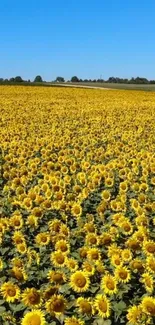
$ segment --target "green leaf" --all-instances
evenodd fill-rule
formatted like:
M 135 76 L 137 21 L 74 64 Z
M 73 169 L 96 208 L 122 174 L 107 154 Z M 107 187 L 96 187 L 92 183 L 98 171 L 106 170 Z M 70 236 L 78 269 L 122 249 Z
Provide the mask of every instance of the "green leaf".
M 98 291 L 99 287 L 100 286 L 91 286 L 90 290 L 88 290 L 92 293 L 96 293 Z
M 106 320 L 102 318 L 99 318 L 95 320 L 93 324 L 94 325 L 111 325 L 111 323 L 112 325 L 111 320 Z
M 5 300 L 0 300 L 0 305 L 3 305 L 5 302 Z
M 2 313 L 6 312 L 6 308 L 4 306 L 0 306 L 0 313 Z
M 20 303 L 16 305 L 12 304 L 10 305 L 12 306 L 10 306 L 13 311 L 14 313 L 15 311 L 15 313 L 20 311 L 26 309 L 26 306 L 24 304 Z

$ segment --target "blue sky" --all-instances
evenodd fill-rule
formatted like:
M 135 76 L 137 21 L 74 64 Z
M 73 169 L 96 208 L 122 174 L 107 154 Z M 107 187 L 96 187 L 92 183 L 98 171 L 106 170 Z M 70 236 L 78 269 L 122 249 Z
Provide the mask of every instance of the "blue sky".
M 67 79 L 76 74 L 79 78 L 99 78 L 101 74 L 105 79 L 111 76 L 128 77 L 142 76 L 155 80 L 155 0 L 107 0 L 61 0 L 57 1 L 49 0 L 0 0 L 0 77 L 8 78 L 13 76 L 20 75 L 26 79 L 33 79 L 38 73 L 46 80 L 52 80 L 58 76 L 63 76 Z

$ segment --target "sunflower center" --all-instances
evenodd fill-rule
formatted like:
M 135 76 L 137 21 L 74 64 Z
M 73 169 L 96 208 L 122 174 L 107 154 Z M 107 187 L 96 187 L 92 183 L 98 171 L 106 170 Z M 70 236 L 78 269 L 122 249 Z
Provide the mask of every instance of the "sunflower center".
M 85 286 L 86 282 L 86 280 L 84 276 L 82 275 L 81 274 L 79 279 L 78 277 L 76 280 L 76 285 L 81 288 L 83 288 Z
M 99 256 L 98 252 L 94 252 L 93 254 L 92 252 L 92 259 L 96 260 L 100 257 Z
M 89 313 L 90 314 L 92 310 L 91 305 L 87 302 L 83 302 L 81 305 L 82 312 L 85 313 Z
M 10 288 L 10 290 L 9 288 L 7 292 L 10 297 L 14 297 L 16 294 L 16 289 L 14 288 Z
M 150 262 L 150 265 L 149 265 L 151 269 L 151 270 L 155 272 L 155 263 L 154 262 Z
M 124 229 L 126 232 L 130 231 L 131 228 L 130 225 L 126 224 L 125 226 L 124 224 Z
M 106 302 L 102 300 L 102 301 L 99 302 L 99 308 L 103 313 L 107 312 L 107 303 Z
M 127 271 L 123 270 L 121 271 L 120 271 L 119 275 L 122 280 L 123 278 L 123 280 L 127 278 Z
M 107 281 L 106 285 L 109 290 L 114 290 L 115 286 L 113 281 L 111 280 L 107 280 Z
M 44 244 L 47 240 L 47 237 L 46 236 L 42 236 L 41 240 Z
M 67 246 L 65 244 L 60 247 L 60 248 L 62 252 L 66 252 L 67 250 Z
M 15 226 L 19 226 L 20 225 L 20 221 L 19 220 L 15 220 L 14 223 Z
M 30 319 L 29 320 L 28 324 L 31 325 L 41 325 L 41 320 L 39 315 L 32 315 Z
M 29 298 L 30 303 L 36 305 L 34 304 L 39 304 L 40 302 L 40 295 L 37 293 L 33 293 Z
M 23 245 L 20 246 L 20 251 L 24 252 L 25 250 L 25 246 Z
M 23 274 L 21 270 L 17 270 L 14 272 L 14 276 L 19 280 L 23 280 L 24 276 L 23 278 Z
M 151 287 L 151 281 L 148 277 L 145 281 L 147 286 L 150 287 Z
M 53 305 L 53 308 L 54 312 L 63 312 L 64 310 L 64 304 L 62 300 L 56 300 Z
M 155 315 L 155 304 L 150 302 L 149 303 L 146 307 L 146 311 L 147 310 L 149 314 L 154 315 Z
M 64 256 L 59 255 L 56 259 L 58 264 L 63 264 L 64 262 Z
M 63 280 L 63 278 L 61 274 L 58 273 L 53 276 L 53 280 L 58 283 L 62 282 Z
M 155 245 L 151 245 L 147 247 L 147 251 L 150 253 L 155 253 Z

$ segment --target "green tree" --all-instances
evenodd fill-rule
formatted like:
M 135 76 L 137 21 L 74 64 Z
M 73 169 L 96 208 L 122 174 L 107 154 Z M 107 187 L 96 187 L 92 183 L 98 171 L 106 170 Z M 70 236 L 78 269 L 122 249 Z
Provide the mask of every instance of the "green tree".
M 37 75 L 34 80 L 34 82 L 43 82 L 43 80 L 41 76 L 39 75 Z
M 79 78 L 77 76 L 73 76 L 71 79 L 71 82 L 79 82 Z
M 58 82 L 64 82 L 65 81 L 63 77 L 57 77 L 56 80 Z
M 13 79 L 15 80 L 13 81 L 18 83 L 23 82 L 23 78 L 22 80 L 21 76 L 17 76 Z

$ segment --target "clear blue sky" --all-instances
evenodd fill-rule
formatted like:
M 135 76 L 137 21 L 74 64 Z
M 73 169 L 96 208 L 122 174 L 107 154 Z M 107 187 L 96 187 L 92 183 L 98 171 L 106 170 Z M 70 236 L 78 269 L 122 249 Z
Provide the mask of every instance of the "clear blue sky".
M 52 80 L 58 76 L 63 76 L 67 79 L 76 74 L 79 78 L 99 78 L 101 74 L 104 79 L 110 76 L 129 77 L 143 76 L 151 79 L 155 79 L 155 0 L 149 0 L 59 0 L 0 0 L 0 77 L 8 78 L 13 76 L 20 75 L 26 79 L 33 79 L 38 73 L 46 80 Z

